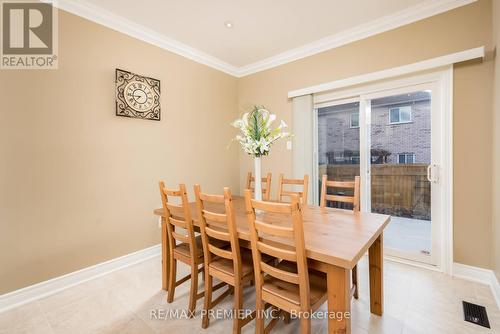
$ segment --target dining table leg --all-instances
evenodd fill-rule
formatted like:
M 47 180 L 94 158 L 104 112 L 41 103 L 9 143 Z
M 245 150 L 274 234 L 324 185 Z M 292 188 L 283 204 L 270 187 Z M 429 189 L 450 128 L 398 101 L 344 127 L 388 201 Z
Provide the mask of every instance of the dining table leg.
M 165 217 L 161 216 L 161 247 L 162 269 L 162 289 L 166 291 L 168 291 L 168 247 L 167 226 Z
M 370 309 L 371 313 L 381 316 L 383 313 L 384 296 L 383 295 L 383 234 L 381 234 L 374 242 L 369 249 L 369 269 L 370 291 Z
M 328 265 L 327 271 L 327 288 L 328 310 L 328 333 L 335 334 L 345 333 L 347 334 L 351 333 L 350 286 L 350 270 L 340 267 L 332 265 Z

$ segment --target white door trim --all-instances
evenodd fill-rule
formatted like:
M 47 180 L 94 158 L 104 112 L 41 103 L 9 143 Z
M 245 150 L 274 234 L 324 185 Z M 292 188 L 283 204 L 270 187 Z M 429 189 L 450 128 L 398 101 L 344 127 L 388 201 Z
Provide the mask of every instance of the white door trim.
M 441 104 L 440 108 L 442 112 L 440 144 L 441 144 L 441 162 L 442 170 L 440 174 L 442 191 L 441 204 L 442 209 L 440 215 L 441 226 L 440 234 L 441 240 L 439 250 L 440 257 L 438 270 L 451 275 L 453 263 L 453 131 L 453 64 L 436 70 L 395 79 L 362 86 L 329 93 L 329 100 L 314 97 L 315 108 L 336 104 L 338 99 L 352 98 L 358 96 L 360 97 L 360 142 L 365 142 L 369 129 L 369 123 L 365 96 L 374 95 L 383 91 L 429 83 L 435 83 L 439 85 L 440 95 L 439 100 Z M 366 173 L 362 173 L 368 166 L 361 166 L 361 190 L 367 193 L 369 180 Z M 361 209 L 366 212 L 370 205 L 368 196 L 362 196 Z M 370 154 L 368 150 L 361 145 L 360 152 L 363 156 Z M 313 136 L 317 137 L 317 127 L 313 128 Z M 317 153 L 317 146 L 313 146 L 313 152 Z M 366 128 L 361 126 L 364 123 Z M 332 96 L 336 100 L 331 100 Z
M 288 98 L 292 98 L 304 95 L 315 94 L 331 90 L 335 90 L 351 86 L 373 82 L 405 75 L 411 75 L 418 72 L 432 70 L 443 67 L 452 65 L 456 63 L 484 57 L 485 53 L 485 46 L 475 48 L 466 50 L 414 63 L 392 68 L 351 77 L 295 90 L 288 92 Z
M 363 95 L 360 95 L 359 119 L 360 131 L 360 191 L 361 195 L 360 202 L 360 210 L 366 212 L 371 212 L 371 179 L 370 164 L 369 162 L 371 158 L 371 137 L 370 133 L 371 129 L 371 101 L 364 98 Z
M 318 126 L 318 108 L 314 106 L 313 111 L 313 119 L 312 123 L 313 125 L 312 129 L 313 145 L 313 161 L 311 178 L 309 182 L 312 189 L 312 199 L 311 203 L 314 205 L 320 205 L 319 201 L 320 191 L 317 182 L 321 177 L 319 174 L 318 145 L 319 145 L 318 140 L 317 132 Z
M 443 241 L 441 249 L 441 270 L 445 273 L 451 275 L 453 266 L 453 182 L 453 175 L 454 171 L 453 162 L 453 65 L 449 65 L 446 69 L 441 72 L 441 78 L 440 82 L 441 86 L 442 102 L 441 110 L 443 111 L 442 124 L 443 133 L 442 134 L 442 166 L 443 174 L 441 172 L 443 192 L 442 207 L 443 221 L 441 234 Z
M 303 178 L 305 174 L 310 175 L 314 174 L 313 162 L 314 160 L 314 138 L 313 134 L 314 118 L 313 102 L 312 95 L 307 95 L 292 99 L 292 132 L 294 135 L 292 138 L 293 145 L 292 156 L 292 174 L 294 178 Z M 312 184 L 310 181 L 308 192 L 313 195 L 314 192 Z M 313 196 L 308 196 L 308 203 L 312 205 Z

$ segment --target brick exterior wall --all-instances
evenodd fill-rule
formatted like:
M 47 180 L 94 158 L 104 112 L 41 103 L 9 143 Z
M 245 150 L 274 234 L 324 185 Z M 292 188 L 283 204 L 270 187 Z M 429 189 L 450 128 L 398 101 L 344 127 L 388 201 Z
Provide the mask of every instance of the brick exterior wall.
M 415 163 L 421 163 L 430 164 L 431 156 L 431 128 L 430 99 L 417 101 L 411 101 L 393 104 L 377 105 L 376 100 L 372 101 L 372 118 L 371 135 L 372 149 L 383 149 L 391 153 L 386 160 L 388 164 L 397 164 L 397 154 L 404 153 L 415 153 Z M 346 150 L 359 152 L 359 128 L 350 128 L 350 115 L 359 111 L 358 103 L 353 103 L 340 107 L 318 109 L 318 142 L 319 164 L 328 164 L 328 154 L 333 152 L 336 157 Z M 412 108 L 412 122 L 403 124 L 390 124 L 389 115 L 390 108 L 410 105 Z

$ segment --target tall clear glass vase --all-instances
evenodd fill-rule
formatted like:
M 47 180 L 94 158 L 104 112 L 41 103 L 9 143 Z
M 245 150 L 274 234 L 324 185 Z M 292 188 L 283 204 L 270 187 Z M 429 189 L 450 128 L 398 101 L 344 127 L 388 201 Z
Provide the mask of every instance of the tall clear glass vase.
M 261 157 L 254 157 L 254 167 L 255 187 L 254 185 L 255 191 L 254 198 L 257 200 L 262 200 L 262 195 L 261 174 Z

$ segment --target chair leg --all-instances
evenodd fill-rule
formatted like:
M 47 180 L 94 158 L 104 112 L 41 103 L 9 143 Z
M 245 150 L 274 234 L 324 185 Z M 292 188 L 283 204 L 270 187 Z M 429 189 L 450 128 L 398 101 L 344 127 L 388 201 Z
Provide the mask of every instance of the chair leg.
M 264 332 L 264 326 L 265 322 L 264 315 L 264 305 L 261 299 L 257 296 L 256 305 L 255 332 L 257 334 L 263 334 Z
M 284 313 L 283 320 L 285 324 L 289 324 L 291 320 L 291 314 L 285 311 Z
M 196 264 L 192 264 L 191 267 L 191 285 L 190 290 L 189 311 L 189 317 L 193 317 L 195 312 L 197 299 L 198 289 L 198 269 Z
M 234 288 L 234 304 L 233 308 L 235 313 L 234 312 L 233 319 L 233 334 L 241 334 L 242 320 L 240 317 L 240 313 L 243 306 L 243 293 L 241 285 L 241 283 L 237 283 L 235 287 Z
M 352 272 L 352 280 L 353 284 L 355 287 L 354 293 L 353 295 L 355 299 L 358 299 L 358 280 L 357 269 L 357 265 L 353 267 Z
M 209 325 L 209 317 L 208 312 L 210 311 L 212 302 L 212 277 L 208 274 L 208 270 L 204 272 L 205 286 L 204 306 L 204 310 L 202 318 L 202 328 L 206 329 Z
M 303 334 L 310 334 L 311 332 L 311 318 L 310 316 L 300 317 L 300 333 Z
M 167 302 L 171 304 L 174 298 L 176 282 L 176 278 L 177 260 L 175 260 L 171 255 L 169 263 L 170 261 L 169 284 L 168 295 Z

